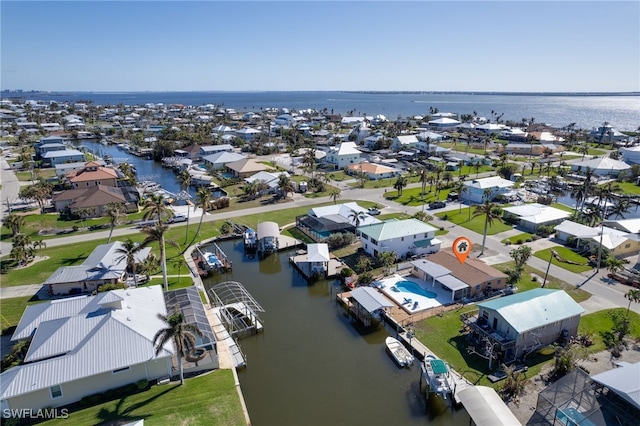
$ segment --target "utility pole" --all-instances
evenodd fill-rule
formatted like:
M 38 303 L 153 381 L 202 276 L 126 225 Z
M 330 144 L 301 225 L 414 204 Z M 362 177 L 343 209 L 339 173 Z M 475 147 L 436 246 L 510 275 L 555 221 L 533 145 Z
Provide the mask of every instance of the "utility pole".
M 601 222 L 600 241 L 597 259 L 596 271 L 598 272 L 600 268 L 601 263 L 602 247 L 603 236 L 604 230 L 604 226 L 603 222 Z
M 550 252 L 550 256 L 547 268 L 545 274 L 542 286 L 542 288 L 544 288 L 546 284 L 546 282 L 553 257 L 553 252 Z M 552 250 L 551 248 L 550 250 Z

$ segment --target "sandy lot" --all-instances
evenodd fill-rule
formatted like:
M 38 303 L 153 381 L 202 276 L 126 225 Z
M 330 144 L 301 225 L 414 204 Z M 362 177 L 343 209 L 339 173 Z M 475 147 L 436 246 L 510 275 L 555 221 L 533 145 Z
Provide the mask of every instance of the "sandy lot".
M 541 370 L 541 374 L 528 379 L 524 393 L 518 399 L 507 404 L 512 411 L 524 426 L 527 424 L 535 412 L 537 401 L 538 393 L 545 389 L 546 385 L 542 377 L 549 373 L 550 368 Z M 623 361 L 631 363 L 640 362 L 640 345 L 636 344 L 623 351 L 621 357 L 617 359 L 613 359 L 608 351 L 599 352 L 593 355 L 586 361 L 581 364 L 591 375 L 597 374 L 615 368 L 614 362 Z

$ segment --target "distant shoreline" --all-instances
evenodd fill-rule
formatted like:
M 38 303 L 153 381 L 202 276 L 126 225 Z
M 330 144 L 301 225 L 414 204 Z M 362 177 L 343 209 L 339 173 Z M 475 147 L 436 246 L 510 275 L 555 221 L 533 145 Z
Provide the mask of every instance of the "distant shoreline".
M 316 91 L 310 90 L 267 90 L 263 91 L 257 90 L 248 90 L 244 91 L 240 90 L 204 90 L 174 91 L 57 91 L 35 90 L 1 90 L 0 95 L 19 96 L 41 94 L 45 94 L 49 96 L 66 96 L 70 94 L 103 94 L 107 95 L 118 94 L 139 94 L 143 93 L 158 94 L 183 93 L 349 93 L 383 95 L 395 95 L 399 94 L 416 95 L 468 95 L 491 96 L 594 96 L 640 96 L 640 92 L 511 92 L 489 91 L 365 91 L 329 90 L 320 90 Z

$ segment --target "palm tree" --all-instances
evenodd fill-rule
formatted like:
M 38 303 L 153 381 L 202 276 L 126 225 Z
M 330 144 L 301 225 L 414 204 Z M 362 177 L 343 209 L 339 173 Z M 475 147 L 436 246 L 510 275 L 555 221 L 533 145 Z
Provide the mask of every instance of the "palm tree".
M 364 212 L 362 211 L 356 211 L 352 209 L 348 215 L 348 219 L 353 223 L 355 228 L 358 228 L 361 222 L 365 220 L 366 216 Z
M 210 207 L 212 196 L 211 192 L 205 187 L 200 187 L 196 193 L 196 205 L 202 209 L 201 217 L 196 232 L 192 241 L 192 244 L 199 234 L 203 220 L 204 216 Z
M 187 191 L 192 182 L 192 177 L 189 173 L 188 170 L 182 170 L 177 176 L 177 180 L 179 181 L 181 189 Z
M 420 171 L 419 176 L 419 181 L 420 181 L 422 185 L 422 189 L 421 194 L 423 198 L 426 192 L 426 186 L 429 179 L 428 180 L 429 176 L 427 169 L 423 167 Z
M 172 260 L 172 266 L 178 269 L 178 283 L 180 282 L 181 274 L 181 269 L 186 266 L 187 266 L 187 263 L 185 259 L 182 255 L 179 255 Z
M 627 317 L 628 319 L 631 304 L 632 302 L 639 303 L 640 303 L 640 290 L 638 289 L 631 289 L 625 294 L 625 298 L 629 300 L 629 302 L 627 310 Z
M 115 259 L 117 263 L 125 259 L 127 267 L 127 270 L 131 270 L 134 278 L 134 284 L 137 288 L 136 261 L 136 256 L 137 252 L 141 250 L 143 246 L 138 243 L 133 242 L 129 237 L 122 242 L 120 247 L 115 250 L 115 253 L 121 255 Z
M 121 203 L 112 202 L 107 204 L 106 208 L 106 212 L 110 220 L 110 230 L 108 238 L 107 244 L 109 244 L 111 240 L 113 231 L 118 222 L 119 219 L 123 216 L 124 212 L 124 207 Z
M 481 251 L 478 257 L 482 256 L 484 252 L 488 227 L 493 225 L 494 220 L 497 220 L 502 223 L 501 210 L 497 203 L 492 203 L 487 200 L 482 204 L 476 206 L 474 211 L 473 218 L 485 215 L 485 221 L 484 226 L 482 246 Z
M 7 217 L 6 215 L 3 225 L 7 228 L 11 230 L 13 236 L 19 233 L 21 229 L 26 223 L 24 216 L 19 215 L 14 213 L 10 213 Z
M 160 258 L 163 276 L 164 291 L 168 291 L 168 282 L 166 258 L 166 245 L 164 236 L 169 226 L 159 223 L 154 226 L 150 226 L 142 228 L 142 233 L 146 234 L 147 236 L 141 244 L 143 248 L 154 242 L 158 242 L 160 251 Z M 173 245 L 178 245 L 172 242 Z
M 631 205 L 629 201 L 625 199 L 618 199 L 615 203 L 609 212 L 607 218 L 613 216 L 617 219 L 618 218 L 626 219 L 625 218 L 624 214 L 629 212 Z
M 289 193 L 293 193 L 295 190 L 293 182 L 292 182 L 290 177 L 283 173 L 279 175 L 278 180 L 278 187 L 281 192 L 281 195 L 285 198 L 287 198 Z
M 335 205 L 337 202 L 337 200 L 341 198 L 341 190 L 338 188 L 334 187 L 329 193 L 329 195 L 332 199 Z
M 615 274 L 620 271 L 624 269 L 624 261 L 620 259 L 618 259 L 614 257 L 608 257 L 605 262 L 607 269 L 611 274 Z
M 155 355 L 159 355 L 163 350 L 166 343 L 172 340 L 176 351 L 177 361 L 179 369 L 180 385 L 184 384 L 184 379 L 182 362 L 182 358 L 194 352 L 196 344 L 196 336 L 202 337 L 202 333 L 196 325 L 185 323 L 184 315 L 179 309 L 177 304 L 172 315 L 168 315 L 158 314 L 157 317 L 165 323 L 166 327 L 159 330 L 155 335 L 153 341 L 156 348 Z
M 401 197 L 403 188 L 407 186 L 407 178 L 404 176 L 398 176 L 393 186 L 398 192 L 398 197 Z
M 156 219 L 159 225 L 164 223 L 163 219 L 168 219 L 173 218 L 174 214 L 172 209 L 168 207 L 164 195 L 160 193 L 156 194 L 152 193 L 144 200 L 143 206 L 143 210 L 144 214 L 143 216 L 145 220 Z

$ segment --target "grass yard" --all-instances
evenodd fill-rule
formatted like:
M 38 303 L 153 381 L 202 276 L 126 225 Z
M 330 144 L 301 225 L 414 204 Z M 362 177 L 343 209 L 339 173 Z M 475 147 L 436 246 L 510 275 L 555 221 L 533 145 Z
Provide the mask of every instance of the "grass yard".
M 527 239 L 532 239 L 532 234 L 528 233 L 523 233 L 507 238 L 503 239 L 501 242 L 506 244 L 509 240 L 511 244 L 521 244 L 527 241 Z M 522 242 L 518 243 L 518 241 Z
M 553 248 L 561 258 L 580 264 L 578 265 L 561 262 L 559 262 L 554 256 L 551 263 L 560 267 L 575 273 L 579 273 L 591 270 L 593 267 L 588 264 L 588 259 L 579 255 L 568 248 L 563 246 L 556 246 L 538 251 L 533 254 L 536 257 L 548 262 L 551 255 L 551 249 Z
M 602 337 L 602 333 L 611 330 L 613 322 L 607 313 L 614 310 L 626 313 L 626 308 L 615 308 L 617 309 L 605 310 L 596 312 L 582 316 L 580 320 L 579 333 L 592 336 L 593 341 L 593 345 L 588 348 L 595 353 L 606 349 Z M 629 335 L 633 339 L 640 338 L 640 314 L 631 311 L 629 312 L 631 329 Z
M 31 296 L 25 296 L 27 297 L 5 298 L 0 299 L 0 322 L 3 336 L 7 330 L 18 325 L 18 323 L 27 306 L 33 304 L 40 302 Z
M 590 298 L 591 294 L 573 285 L 558 279 L 554 277 L 548 276 L 545 288 L 556 289 L 563 290 L 578 303 L 582 302 Z M 517 285 L 518 289 L 518 292 L 521 292 L 541 287 L 545 272 L 525 265 L 523 273 Z M 513 261 L 504 263 L 493 265 L 496 269 L 504 271 L 509 268 L 513 269 L 514 265 Z M 531 278 L 534 275 L 541 278 L 534 280 Z
M 446 200 L 448 195 L 453 189 L 451 188 L 441 190 L 437 195 L 435 191 L 430 191 L 429 185 L 427 185 L 424 196 L 422 196 L 422 187 L 415 188 L 403 189 L 402 196 L 398 196 L 398 191 L 389 191 L 384 193 L 385 198 L 396 202 L 403 205 L 414 206 L 421 206 L 424 204 L 428 204 L 434 201 Z
M 168 284 L 169 290 L 175 290 L 177 289 L 191 287 L 194 283 L 186 267 L 182 267 L 182 274 L 179 278 L 176 276 L 172 276 L 168 277 Z M 150 279 L 147 283 L 138 286 L 143 287 L 141 286 L 163 285 L 163 277 L 155 277 Z
M 620 187 L 619 193 L 633 195 L 640 195 L 640 186 L 639 186 L 632 182 L 619 182 L 615 183 Z
M 437 213 L 436 216 L 444 220 L 452 222 L 465 228 L 480 234 L 483 234 L 484 230 L 485 217 L 484 216 L 473 217 L 473 213 L 476 207 L 467 207 L 460 209 L 456 209 L 445 212 Z M 493 225 L 488 226 L 487 235 L 494 235 L 512 229 L 512 226 L 508 225 L 494 219 Z M 469 220 L 470 214 L 471 216 L 471 220 Z
M 552 207 L 565 211 L 572 213 L 576 210 L 575 209 L 571 207 L 564 204 L 558 203 L 552 203 L 551 206 Z
M 240 399 L 236 390 L 232 370 L 222 369 L 200 376 L 186 380 L 183 386 L 175 384 L 153 386 L 149 390 L 76 411 L 72 411 L 67 419 L 60 419 L 48 421 L 40 424 L 53 425 L 74 424 L 78 425 L 103 424 L 119 424 L 144 419 L 145 425 L 224 425 L 246 425 Z

